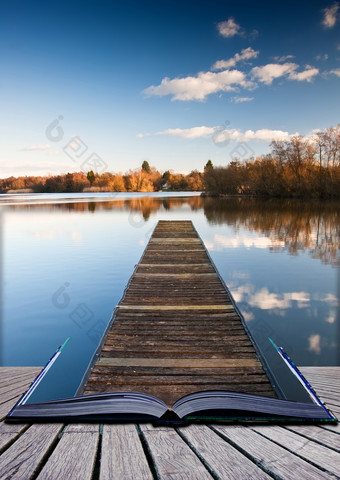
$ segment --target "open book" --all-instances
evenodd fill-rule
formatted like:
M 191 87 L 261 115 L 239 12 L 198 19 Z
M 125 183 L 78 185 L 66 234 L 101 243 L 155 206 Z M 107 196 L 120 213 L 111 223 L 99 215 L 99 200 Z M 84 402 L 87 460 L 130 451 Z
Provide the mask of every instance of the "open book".
M 236 420 L 265 421 L 284 421 L 337 422 L 336 417 L 324 405 L 308 382 L 283 350 L 271 341 L 281 358 L 294 376 L 308 393 L 311 402 L 292 401 L 256 395 L 218 390 L 200 391 L 186 395 L 179 399 L 170 407 L 157 397 L 145 393 L 133 392 L 124 392 L 100 393 L 38 403 L 27 403 L 29 398 L 53 363 L 60 354 L 66 343 L 58 349 L 46 366 L 40 373 L 31 386 L 8 415 L 6 420 L 21 421 L 110 421 L 151 421 L 157 423 L 188 422 L 201 421 L 215 422 Z

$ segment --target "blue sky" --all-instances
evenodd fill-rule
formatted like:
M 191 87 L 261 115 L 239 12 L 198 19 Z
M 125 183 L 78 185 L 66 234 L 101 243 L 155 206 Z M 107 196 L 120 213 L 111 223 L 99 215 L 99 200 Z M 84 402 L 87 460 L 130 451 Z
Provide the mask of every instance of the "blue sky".
M 296 133 L 307 135 L 316 130 L 339 124 L 340 90 L 340 2 L 328 1 L 185 1 L 170 0 L 148 1 L 42 1 L 0 0 L 0 124 L 0 176 L 53 174 L 92 169 L 116 172 L 137 168 L 146 160 L 161 171 L 168 169 L 184 172 L 203 168 L 209 158 L 216 165 L 225 165 L 235 157 L 243 158 L 268 152 L 271 138 L 287 138 Z

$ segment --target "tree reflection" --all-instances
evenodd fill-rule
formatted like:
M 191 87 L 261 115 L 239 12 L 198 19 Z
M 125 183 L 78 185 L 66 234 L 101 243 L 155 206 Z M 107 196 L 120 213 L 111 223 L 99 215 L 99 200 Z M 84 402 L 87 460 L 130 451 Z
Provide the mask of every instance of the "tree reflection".
M 225 198 L 218 198 L 194 196 L 183 197 L 157 196 L 152 196 L 117 199 L 106 201 L 76 201 L 59 203 L 6 205 L 6 209 L 13 210 L 58 210 L 85 214 L 89 212 L 96 214 L 102 211 L 124 211 L 139 222 L 148 222 L 158 213 L 170 214 L 174 210 L 189 207 L 192 212 L 202 210 L 207 220 L 210 225 L 221 225 L 225 224 L 233 227 L 236 233 L 241 227 L 262 235 L 272 240 L 272 249 L 278 251 L 285 249 L 292 255 L 298 255 L 299 252 L 308 251 L 313 258 L 320 259 L 323 263 L 335 265 L 340 264 L 337 254 L 340 248 L 340 205 L 338 201 L 324 201 L 312 200 L 306 201 L 294 199 L 283 200 L 233 197 Z
M 226 199 L 206 198 L 204 204 L 204 213 L 210 224 L 224 224 L 233 225 L 236 232 L 241 227 L 264 235 L 273 241 L 273 249 L 287 249 L 291 255 L 296 255 L 301 251 L 308 250 L 313 258 L 319 259 L 324 263 L 335 265 L 339 265 L 339 258 L 337 254 L 340 247 L 340 202 L 288 200 L 262 200 L 250 198 L 232 198 Z M 279 244 L 284 243 L 284 248 Z

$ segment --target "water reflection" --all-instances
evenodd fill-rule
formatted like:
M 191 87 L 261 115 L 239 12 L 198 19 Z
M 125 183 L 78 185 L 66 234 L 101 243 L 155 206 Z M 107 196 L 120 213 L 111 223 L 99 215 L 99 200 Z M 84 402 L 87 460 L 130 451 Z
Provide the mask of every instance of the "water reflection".
M 204 213 L 210 224 L 224 224 L 233 225 L 236 234 L 241 226 L 249 231 L 263 234 L 268 241 L 258 240 L 265 247 L 269 247 L 277 251 L 283 248 L 288 250 L 291 255 L 297 255 L 299 251 L 308 250 L 313 258 L 317 258 L 327 264 L 339 265 L 339 259 L 337 255 L 340 245 L 340 202 L 326 202 L 291 200 L 266 200 L 235 198 L 230 199 L 221 199 L 207 198 L 204 203 Z
M 308 251 L 313 258 L 320 259 L 324 264 L 340 265 L 340 260 L 337 254 L 340 248 L 340 202 L 324 201 L 326 202 L 294 200 L 265 200 L 249 198 L 203 198 L 199 196 L 181 197 L 165 197 L 155 196 L 139 197 L 119 200 L 118 194 L 115 200 L 97 201 L 42 204 L 26 204 L 7 205 L 6 210 L 42 210 L 93 213 L 103 211 L 119 211 L 128 213 L 130 222 L 133 226 L 137 227 L 147 222 L 158 212 L 170 212 L 178 208 L 189 207 L 191 211 L 202 211 L 210 225 L 228 225 L 233 227 L 233 234 L 228 236 L 216 234 L 210 246 L 212 250 L 220 246 L 232 248 L 244 247 L 268 248 L 278 252 L 284 249 L 292 255 L 298 255 L 299 252 Z M 248 232 L 243 235 L 239 233 L 241 228 Z M 249 232 L 255 233 L 254 237 L 249 236 Z
M 71 341 L 59 366 L 61 378 L 65 367 L 68 372 L 67 379 L 63 378 L 65 393 L 77 386 L 111 315 L 158 220 L 191 219 L 209 251 L 222 277 L 230 289 L 247 322 L 250 330 L 264 354 L 270 356 L 272 352 L 268 336 L 285 348 L 298 365 L 340 365 L 337 275 L 340 270 L 338 266 L 340 207 L 338 203 L 326 202 L 276 201 L 234 198 L 221 200 L 193 195 L 174 196 L 158 193 L 151 195 L 129 194 L 86 198 L 54 196 L 30 198 L 29 203 L 8 201 L 0 207 L 3 212 L 3 292 L 4 312 L 2 326 L 1 362 L 5 365 L 42 365 L 65 339 L 71 335 Z

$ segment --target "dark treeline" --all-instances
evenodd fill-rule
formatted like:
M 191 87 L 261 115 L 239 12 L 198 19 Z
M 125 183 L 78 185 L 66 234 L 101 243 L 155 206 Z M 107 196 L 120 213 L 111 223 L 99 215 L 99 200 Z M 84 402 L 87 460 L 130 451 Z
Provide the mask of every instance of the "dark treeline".
M 52 176 L 40 177 L 27 176 L 23 177 L 0 179 L 0 193 L 23 191 L 60 193 L 65 192 L 100 191 L 123 192 L 149 192 L 162 190 L 185 191 L 204 191 L 211 195 L 249 195 L 273 197 L 304 197 L 327 198 L 340 197 L 340 125 L 316 133 L 311 139 L 296 136 L 284 141 L 273 141 L 270 146 L 272 153 L 243 161 L 236 159 L 226 166 L 215 167 L 210 159 L 206 164 L 203 173 L 195 170 L 186 175 L 167 170 L 163 174 L 144 160 L 140 169 L 117 174 L 106 172 L 98 175 L 92 171 L 86 173 L 80 172 Z
M 138 192 L 147 192 L 158 191 L 162 189 L 183 191 L 199 191 L 203 190 L 203 174 L 195 170 L 186 175 L 169 171 L 166 171 L 162 174 L 154 168 L 150 167 L 147 161 L 144 161 L 141 168 L 133 171 L 131 170 L 123 174 L 117 174 L 106 172 L 101 174 L 97 174 L 92 171 L 87 173 L 80 172 L 70 173 L 53 176 L 39 176 L 11 177 L 4 179 L 0 179 L 0 193 L 12 193 L 15 191 L 30 191 L 40 193 L 80 192 L 85 191 Z
M 204 178 L 205 188 L 208 193 L 215 195 L 232 195 L 236 194 L 278 197 L 310 197 L 323 198 L 340 196 L 340 126 L 317 133 L 312 139 L 307 139 L 300 136 L 295 136 L 286 141 L 272 141 L 271 146 L 271 153 L 255 159 L 254 158 L 244 161 L 235 160 L 225 167 L 206 166 Z

